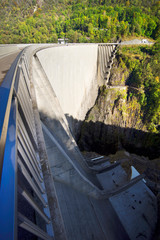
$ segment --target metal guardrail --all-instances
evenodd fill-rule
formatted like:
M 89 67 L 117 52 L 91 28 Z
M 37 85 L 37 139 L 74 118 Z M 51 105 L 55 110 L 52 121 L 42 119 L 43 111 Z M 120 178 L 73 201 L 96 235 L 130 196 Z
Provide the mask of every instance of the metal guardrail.
M 39 159 L 33 110 L 30 91 L 29 66 L 24 50 L 19 54 L 5 78 L 0 88 L 0 159 L 0 239 L 3 240 L 23 239 L 24 234 L 30 240 L 34 236 L 40 237 L 42 239 L 53 239 L 53 229 L 50 219 L 50 215 L 43 180 L 43 176 Z

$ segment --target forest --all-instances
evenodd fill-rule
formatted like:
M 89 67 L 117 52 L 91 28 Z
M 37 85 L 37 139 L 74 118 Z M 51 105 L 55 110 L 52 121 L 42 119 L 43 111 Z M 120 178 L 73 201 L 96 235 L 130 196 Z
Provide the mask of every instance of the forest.
M 139 89 L 139 93 L 136 96 L 141 108 L 142 119 L 148 131 L 160 133 L 160 55 L 160 1 L 154 0 L 65 0 L 1 0 L 0 5 L 0 13 L 1 17 L 0 24 L 0 44 L 23 43 L 57 43 L 58 38 L 68 38 L 69 43 L 82 43 L 113 42 L 119 39 L 125 40 L 135 38 L 147 38 L 156 43 L 152 46 L 124 47 L 120 49 L 117 55 L 119 66 L 122 70 L 129 73 L 129 77 L 125 84 Z M 134 96 L 136 92 L 130 92 L 130 96 Z
M 152 46 L 145 46 L 141 45 L 137 46 L 124 46 L 120 48 L 117 54 L 118 67 L 116 69 L 117 72 L 121 72 L 123 73 L 121 81 L 122 83 L 124 79 L 126 85 L 129 86 L 129 90 L 127 98 L 131 100 L 132 104 L 132 108 L 135 108 L 133 103 L 135 99 L 139 105 L 140 111 L 139 115 L 136 120 L 141 119 L 144 128 L 148 131 L 155 133 L 160 133 L 160 46 L 159 41 Z
M 61 0 L 57 1 L 49 0 L 1 0 L 0 5 L 0 13 L 1 17 L 0 24 L 0 44 L 15 43 L 57 43 L 57 38 L 68 38 L 68 42 L 76 42 L 78 43 L 87 42 L 91 43 L 96 42 L 111 42 L 115 41 L 119 38 L 123 39 L 133 37 L 131 36 L 139 37 L 145 37 L 154 39 L 158 39 L 160 35 L 160 1 L 152 0 L 153 1 L 133 0 L 132 1 L 126 0 L 73 0 Z

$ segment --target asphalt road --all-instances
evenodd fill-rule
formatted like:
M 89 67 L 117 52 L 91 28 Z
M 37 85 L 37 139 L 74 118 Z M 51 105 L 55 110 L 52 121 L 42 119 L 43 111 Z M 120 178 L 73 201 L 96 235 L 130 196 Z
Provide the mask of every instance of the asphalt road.
M 13 62 L 17 56 L 19 54 L 20 50 L 15 51 L 17 52 L 11 53 L 11 54 L 6 56 L 0 57 L 0 86 L 6 74 L 10 68 Z
M 142 44 L 147 45 L 145 44 L 149 45 L 147 44 L 152 44 L 155 42 L 152 42 L 146 39 L 132 39 L 134 40 L 124 41 L 119 44 L 122 45 L 133 45 Z

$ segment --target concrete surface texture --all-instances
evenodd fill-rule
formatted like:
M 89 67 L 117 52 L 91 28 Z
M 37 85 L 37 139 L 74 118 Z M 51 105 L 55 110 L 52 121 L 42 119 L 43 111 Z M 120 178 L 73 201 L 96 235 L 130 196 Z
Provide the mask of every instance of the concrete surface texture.
M 93 105 L 97 95 L 98 84 L 96 79 L 97 73 L 97 44 L 85 45 L 79 45 L 56 47 L 42 50 L 36 53 L 32 60 L 32 78 L 35 89 L 38 110 L 40 114 L 48 158 L 55 185 L 59 205 L 68 239 L 73 240 L 77 240 L 82 239 L 89 240 L 93 239 L 97 240 L 144 239 L 151 239 L 156 223 L 156 198 L 141 180 L 136 181 L 124 188 L 118 189 L 128 184 L 127 176 L 120 165 L 108 170 L 97 172 L 99 170 L 112 164 L 103 162 L 100 158 L 100 163 L 95 166 L 89 167 L 87 163 L 82 156 L 73 137 L 68 123 L 65 114 L 67 114 L 77 119 L 83 119 L 89 108 Z M 113 196 L 109 195 L 111 191 L 115 191 Z
M 109 200 L 98 200 L 89 197 L 73 189 L 65 184 L 55 181 L 55 185 L 63 218 L 66 229 L 67 239 L 70 240 L 129 240 L 129 237 L 115 212 Z
M 67 114 L 72 117 L 79 120 L 84 120 L 86 113 L 93 105 L 96 99 L 97 95 L 98 88 L 97 79 L 97 64 L 98 44 L 86 44 L 88 45 L 81 44 L 83 45 L 64 46 L 47 49 L 37 52 L 37 56 L 53 88 L 58 99 L 64 114 Z
M 156 199 L 152 192 L 150 191 L 143 181 L 141 181 L 136 184 L 129 189 L 117 195 L 110 198 L 110 201 L 113 207 L 121 220 L 122 223 L 127 232 L 132 240 L 139 239 L 137 240 L 146 239 L 151 239 L 154 232 L 154 227 L 156 223 L 157 219 Z
M 96 178 L 93 179 L 91 174 L 86 174 L 87 168 L 83 158 L 79 151 L 76 143 L 71 135 L 67 121 L 56 96 L 45 74 L 40 67 L 38 60 L 34 58 L 32 63 L 33 65 L 33 73 L 32 71 L 36 95 L 38 107 L 40 113 L 41 119 L 45 125 L 43 129 L 45 133 L 44 136 L 46 139 L 46 145 L 48 154 L 48 158 L 50 162 L 50 166 L 53 171 L 53 176 L 60 181 L 70 184 L 73 188 L 78 188 L 87 194 L 96 196 L 99 192 L 99 190 L 96 186 Z M 91 181 L 90 182 L 91 178 L 95 185 Z
M 119 164 L 118 166 L 114 168 L 109 171 L 103 173 L 97 174 L 97 177 L 99 181 L 105 190 L 110 191 L 114 190 L 119 187 L 126 183 L 128 181 L 127 179 L 127 175 L 123 169 Z

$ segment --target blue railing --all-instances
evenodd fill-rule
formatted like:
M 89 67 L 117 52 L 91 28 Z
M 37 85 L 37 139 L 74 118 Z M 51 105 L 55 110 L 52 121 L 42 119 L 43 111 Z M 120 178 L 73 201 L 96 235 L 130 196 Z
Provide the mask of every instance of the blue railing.
M 34 118 L 30 88 L 29 69 L 28 61 L 24 49 L 18 56 L 12 65 L 0 87 L 0 240 L 23 239 L 23 236 L 27 234 L 29 239 L 32 239 L 32 236 L 36 236 L 42 239 L 53 239 L 53 230 L 50 218 L 50 214 L 47 201 L 47 198 L 43 181 L 43 176 L 39 159 Z

